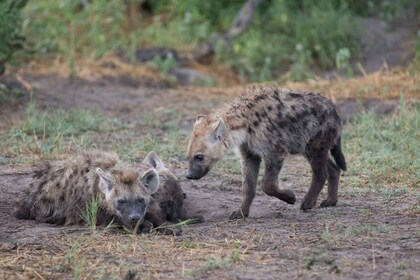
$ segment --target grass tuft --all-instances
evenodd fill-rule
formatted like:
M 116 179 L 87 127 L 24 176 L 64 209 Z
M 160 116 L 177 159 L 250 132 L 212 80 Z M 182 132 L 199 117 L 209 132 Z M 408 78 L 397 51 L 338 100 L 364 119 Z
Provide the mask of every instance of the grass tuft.
M 99 200 L 95 195 L 91 200 L 86 202 L 85 208 L 82 212 L 81 214 L 82 218 L 84 221 L 89 227 L 92 233 L 95 233 L 97 229 L 97 217 L 99 209 Z
M 420 147 L 417 140 L 420 139 L 420 103 L 407 104 L 401 100 L 400 112 L 389 118 L 380 117 L 371 112 L 363 112 L 347 127 L 347 131 L 344 135 L 345 151 L 347 158 L 349 169 L 349 174 L 359 174 L 355 183 L 362 186 L 379 187 L 386 185 L 402 187 L 410 187 L 417 188 L 420 184 Z

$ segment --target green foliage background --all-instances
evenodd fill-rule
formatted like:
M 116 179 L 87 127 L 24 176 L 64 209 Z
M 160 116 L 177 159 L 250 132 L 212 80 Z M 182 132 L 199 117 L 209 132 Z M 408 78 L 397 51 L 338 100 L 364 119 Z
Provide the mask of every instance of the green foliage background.
M 24 33 L 27 39 L 26 47 L 32 53 L 50 56 L 61 56 L 67 60 L 70 67 L 74 67 L 75 60 L 79 57 L 98 58 L 109 52 L 122 49 L 131 51 L 132 58 L 137 48 L 151 46 L 168 47 L 187 50 L 195 48 L 199 43 L 207 41 L 215 34 L 219 34 L 227 30 L 234 20 L 245 0 L 221 0 L 215 1 L 185 0 L 38 0 L 28 2 L 24 11 Z M 353 58 L 359 56 L 360 32 L 359 21 L 361 16 L 379 14 L 385 21 L 393 21 L 405 7 L 413 7 L 418 10 L 420 6 L 417 1 L 411 0 L 394 1 L 388 0 L 372 0 L 368 1 L 356 0 L 264 0 L 259 6 L 248 30 L 239 36 L 229 46 L 220 41 L 216 48 L 216 58 L 232 67 L 251 81 L 265 81 L 278 77 L 279 73 L 289 72 L 291 77 L 297 81 L 312 76 L 312 69 L 330 69 L 336 67 L 337 56 L 345 50 Z M 9 3 L 26 2 L 7 0 L 0 3 Z M 0 57 L 8 52 L 0 48 Z M 19 22 L 17 13 L 14 21 Z M 2 21 L 0 27 L 6 26 Z
M 21 26 L 21 20 L 20 11 L 26 4 L 27 0 L 1 0 L 0 3 L 0 75 L 4 73 L 5 69 L 5 63 L 11 60 L 13 53 L 18 50 L 22 48 L 23 38 L 20 34 Z

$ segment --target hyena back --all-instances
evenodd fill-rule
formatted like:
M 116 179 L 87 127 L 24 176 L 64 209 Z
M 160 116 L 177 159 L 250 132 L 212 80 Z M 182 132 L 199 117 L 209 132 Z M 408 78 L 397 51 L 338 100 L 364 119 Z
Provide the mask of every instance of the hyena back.
M 226 153 L 231 147 L 239 147 L 242 160 L 243 186 L 243 201 L 240 209 L 231 214 L 230 219 L 247 217 L 255 194 L 260 163 L 264 159 L 265 171 L 261 184 L 263 190 L 267 195 L 273 196 L 292 205 L 296 201 L 295 196 L 290 190 L 280 189 L 278 185 L 278 175 L 282 167 L 285 157 L 290 154 L 302 154 L 310 163 L 313 175 L 310 187 L 301 204 L 301 209 L 305 210 L 314 207 L 325 182 L 328 178 L 328 198 L 321 203 L 321 207 L 335 206 L 337 201 L 337 193 L 340 173 L 340 169 L 346 170 L 346 162 L 341 150 L 341 139 L 342 123 L 332 102 L 323 96 L 312 93 L 306 93 L 272 87 L 255 87 L 247 90 L 245 94 L 219 111 L 209 116 L 198 115 L 193 130 L 188 146 L 187 157 L 189 164 L 187 175 L 187 179 L 201 179 Z M 329 157 L 330 151 L 335 163 Z
M 157 191 L 159 184 L 159 177 L 156 171 L 150 168 L 139 169 L 121 162 L 115 154 L 96 151 L 75 155 L 64 161 L 56 162 L 44 162 L 35 170 L 32 181 L 25 193 L 23 198 L 19 201 L 14 214 L 19 219 L 32 219 L 42 222 L 67 225 L 83 223 L 82 213 L 86 210 L 87 205 L 93 198 L 97 198 L 99 206 L 97 220 L 97 224 L 107 224 L 114 220 L 115 222 L 130 228 L 142 223 L 152 194 Z
M 143 164 L 150 168 L 154 168 L 159 174 L 160 185 L 157 191 L 152 195 L 146 215 L 146 220 L 152 223 L 154 227 L 159 227 L 167 222 L 176 223 L 190 219 L 192 222 L 199 223 L 204 222 L 204 218 L 201 216 L 191 216 L 187 214 L 183 204 L 185 194 L 184 193 L 175 175 L 165 165 L 161 160 L 156 153 L 152 151 L 146 157 L 143 161 Z M 172 234 L 171 230 L 165 229 L 166 233 Z

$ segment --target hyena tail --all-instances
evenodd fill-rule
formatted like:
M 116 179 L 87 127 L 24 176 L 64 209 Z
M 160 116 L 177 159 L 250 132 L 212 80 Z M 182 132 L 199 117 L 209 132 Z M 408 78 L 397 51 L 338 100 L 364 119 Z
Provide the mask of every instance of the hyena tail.
M 339 168 L 345 171 L 347 170 L 346 161 L 341 149 L 341 137 L 340 137 L 337 142 L 336 145 L 333 146 L 330 151 L 336 163 Z

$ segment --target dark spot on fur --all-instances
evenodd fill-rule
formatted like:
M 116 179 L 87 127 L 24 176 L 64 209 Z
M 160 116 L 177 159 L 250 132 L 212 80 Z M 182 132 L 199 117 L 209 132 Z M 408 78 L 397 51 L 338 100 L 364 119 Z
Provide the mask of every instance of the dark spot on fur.
M 267 110 L 270 111 L 272 110 L 272 106 L 270 104 L 268 107 L 267 105 Z
M 65 198 L 64 194 L 62 194 L 59 199 L 61 203 L 63 203 L 65 199 Z
M 248 132 L 249 134 L 253 134 L 254 133 L 253 129 L 249 126 L 248 128 Z
M 268 115 L 267 116 L 267 112 L 264 111 L 264 112 L 261 113 L 262 118 L 266 118 Z
M 289 92 L 289 96 L 292 98 L 303 98 L 303 95 L 302 94 L 290 93 Z
M 327 117 L 327 112 L 324 111 L 324 113 L 323 111 L 320 117 L 322 122 L 324 123 L 326 121 Z
M 305 110 L 300 112 L 296 115 L 297 120 L 298 119 L 299 120 L 303 120 L 308 118 L 310 114 L 309 111 Z
M 253 126 L 257 127 L 259 125 L 259 121 L 255 120 L 254 122 L 253 120 Z
M 291 105 L 291 110 L 295 111 L 296 110 L 296 106 L 295 105 Z
M 305 130 L 307 128 L 308 124 L 308 120 L 304 119 L 302 121 L 302 126 Z
M 259 120 L 260 116 L 259 112 L 255 112 L 255 115 Z
M 267 94 L 260 94 L 255 97 L 255 101 L 263 100 L 267 98 Z

